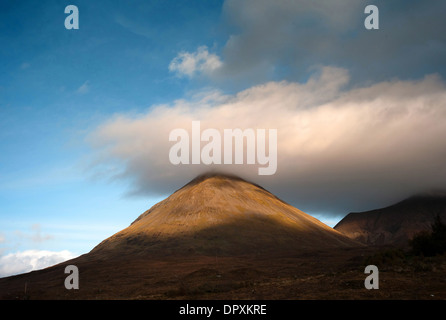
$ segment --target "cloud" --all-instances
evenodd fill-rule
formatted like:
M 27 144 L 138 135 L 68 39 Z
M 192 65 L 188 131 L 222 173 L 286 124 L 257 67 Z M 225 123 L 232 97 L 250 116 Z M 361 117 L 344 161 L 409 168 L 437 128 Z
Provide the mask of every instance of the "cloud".
M 37 224 L 33 224 L 32 227 L 31 227 L 34 232 L 34 233 L 31 238 L 33 242 L 38 243 L 53 239 L 53 236 L 48 234 L 42 234 L 40 224 L 36 223 Z
M 15 235 L 20 239 L 27 240 L 31 240 L 32 243 L 41 243 L 46 241 L 51 240 L 55 237 L 49 234 L 42 234 L 41 227 L 39 223 L 36 223 L 31 226 L 31 233 L 24 233 L 20 231 L 15 231 Z
M 89 92 L 90 90 L 89 82 L 88 80 L 86 81 L 75 91 L 79 94 L 85 94 Z
M 74 254 L 66 250 L 56 252 L 44 250 L 27 250 L 22 252 L 11 253 L 0 257 L 0 277 L 4 277 L 17 274 L 24 273 L 45 268 L 62 262 L 76 257 Z
M 198 74 L 210 75 L 222 66 L 222 63 L 219 57 L 215 54 L 209 52 L 207 46 L 200 46 L 196 51 L 191 53 L 183 51 L 178 54 L 171 62 L 169 65 L 169 71 L 174 72 L 179 76 L 183 76 L 192 77 Z
M 249 80 L 253 83 L 258 83 L 275 78 L 298 80 L 304 79 L 309 68 L 315 65 L 334 65 L 349 69 L 353 80 L 364 83 L 387 80 L 394 77 L 405 78 L 416 78 L 428 73 L 438 72 L 446 76 L 446 35 L 443 31 L 446 27 L 444 16 L 446 2 L 438 1 L 427 4 L 423 0 L 407 1 L 403 0 L 385 1 L 375 1 L 380 13 L 380 30 L 369 31 L 364 28 L 364 8 L 371 3 L 365 0 L 341 0 L 337 1 L 325 0 L 300 0 L 296 1 L 282 0 L 275 1 L 263 0 L 226 0 L 223 5 L 223 17 L 232 32 L 222 47 L 220 56 L 223 64 L 218 74 L 232 82 L 236 79 Z
M 444 161 L 446 154 L 446 85 L 439 75 L 430 75 L 414 81 L 393 80 L 354 88 L 347 88 L 350 80 L 348 70 L 331 67 L 322 67 L 305 82 L 270 82 L 252 87 L 232 95 L 225 95 L 218 91 L 205 92 L 190 99 L 177 100 L 168 105 L 153 106 L 145 114 L 131 115 L 117 115 L 91 133 L 90 141 L 95 151 L 94 174 L 104 169 L 105 175 L 113 179 L 130 181 L 130 194 L 149 195 L 168 195 L 202 172 L 215 170 L 231 172 L 259 184 L 302 210 L 335 214 L 345 214 L 351 211 L 371 209 L 431 188 L 446 188 L 446 172 Z M 170 130 L 182 128 L 190 132 L 192 120 L 201 120 L 201 130 L 212 128 L 222 131 L 227 128 L 261 128 L 278 130 L 278 169 L 274 176 L 258 176 L 256 165 L 173 165 L 168 161 L 169 149 L 174 143 L 168 141 Z

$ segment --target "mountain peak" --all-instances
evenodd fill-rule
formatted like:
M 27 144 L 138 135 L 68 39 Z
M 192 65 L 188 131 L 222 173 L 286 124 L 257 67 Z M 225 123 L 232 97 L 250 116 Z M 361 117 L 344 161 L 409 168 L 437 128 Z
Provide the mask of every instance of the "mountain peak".
M 258 185 L 248 182 L 237 176 L 219 173 L 207 173 L 197 177 L 180 189 L 142 214 L 127 228 L 108 238 L 91 251 L 95 254 L 106 255 L 125 255 L 133 252 L 159 255 L 187 253 L 236 255 L 264 252 L 275 253 L 352 246 L 358 244 L 313 217 L 282 201 Z
M 240 177 L 232 174 L 220 172 L 211 171 L 198 175 L 196 178 L 192 179 L 190 183 L 194 182 L 198 182 L 203 181 L 209 179 L 221 179 L 240 180 L 245 180 Z
M 184 188 L 184 187 L 188 187 L 200 184 L 201 183 L 211 184 L 215 184 L 216 186 L 220 186 L 226 182 L 228 183 L 233 182 L 240 182 L 251 183 L 247 181 L 238 176 L 220 172 L 208 172 L 199 175 L 193 179 L 189 182 L 182 188 L 180 190 Z

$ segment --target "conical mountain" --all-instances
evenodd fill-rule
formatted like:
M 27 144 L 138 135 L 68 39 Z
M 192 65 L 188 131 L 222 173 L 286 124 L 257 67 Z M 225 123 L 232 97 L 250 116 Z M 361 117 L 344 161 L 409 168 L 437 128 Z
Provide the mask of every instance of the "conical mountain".
M 218 174 L 207 174 L 196 178 L 164 200 L 158 203 L 142 214 L 128 227 L 105 240 L 93 249 L 89 255 L 100 257 L 139 255 L 199 254 L 208 255 L 236 255 L 270 253 L 301 252 L 302 251 L 355 246 L 357 243 L 307 214 L 284 202 L 261 187 L 234 176 Z

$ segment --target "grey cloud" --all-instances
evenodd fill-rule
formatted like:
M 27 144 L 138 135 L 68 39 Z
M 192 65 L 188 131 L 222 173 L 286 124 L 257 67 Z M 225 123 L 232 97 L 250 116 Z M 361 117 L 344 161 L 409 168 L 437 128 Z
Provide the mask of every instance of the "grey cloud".
M 307 0 L 295 1 L 281 0 L 277 1 L 257 0 L 246 1 L 226 0 L 223 9 L 225 19 L 234 29 L 222 50 L 222 59 L 225 67 L 220 70 L 221 79 L 246 79 L 262 81 L 277 76 L 291 80 L 300 80 L 305 78 L 309 68 L 316 64 L 333 65 L 349 69 L 354 82 L 383 81 L 394 77 L 405 78 L 416 78 L 428 73 L 438 72 L 445 76 L 446 72 L 446 62 L 444 58 L 446 51 L 446 21 L 444 17 L 446 3 L 439 1 L 375 1 L 380 13 L 380 29 L 371 31 L 364 28 L 364 8 L 371 2 L 363 0 L 317 1 Z

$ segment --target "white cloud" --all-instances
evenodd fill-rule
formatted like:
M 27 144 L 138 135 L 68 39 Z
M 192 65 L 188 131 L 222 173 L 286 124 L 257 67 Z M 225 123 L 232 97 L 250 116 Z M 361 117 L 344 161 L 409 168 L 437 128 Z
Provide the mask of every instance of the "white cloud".
M 4 277 L 17 274 L 24 273 L 45 268 L 62 262 L 76 257 L 75 255 L 69 251 L 65 250 L 56 252 L 44 250 L 27 250 L 22 252 L 11 253 L 0 257 L 0 277 Z
M 209 53 L 207 46 L 200 46 L 196 51 L 191 53 L 183 51 L 178 54 L 171 62 L 169 65 L 169 69 L 171 72 L 175 72 L 180 76 L 185 76 L 192 77 L 198 73 L 202 73 L 206 75 L 210 75 L 213 72 L 221 67 L 222 63 L 219 57 L 213 53 Z
M 89 82 L 88 80 L 86 81 L 78 88 L 76 92 L 79 94 L 85 94 L 89 92 L 90 90 Z
M 370 209 L 429 188 L 446 188 L 446 171 L 443 166 L 446 154 L 446 86 L 442 79 L 434 75 L 415 81 L 395 80 L 347 90 L 342 88 L 350 82 L 347 70 L 324 66 L 321 71 L 304 83 L 288 82 L 271 82 L 250 88 L 233 95 L 227 95 L 212 93 L 187 100 L 178 100 L 169 105 L 152 107 L 145 115 L 133 116 L 120 115 L 105 123 L 92 133 L 93 146 L 99 150 L 97 161 L 101 165 L 113 164 L 113 168 L 122 168 L 113 172 L 113 178 L 131 180 L 132 194 L 169 194 L 199 174 L 212 169 L 228 171 L 258 183 L 301 209 L 340 214 L 352 211 Z M 169 132 L 177 127 L 190 131 L 192 120 L 200 120 L 202 128 L 214 128 L 221 131 L 226 128 L 261 128 L 278 130 L 278 167 L 275 176 L 257 176 L 257 166 L 236 165 L 228 166 L 183 165 L 175 166 L 169 162 L 168 153 L 173 143 L 168 140 Z M 116 166 L 116 161 L 120 162 L 122 166 Z

